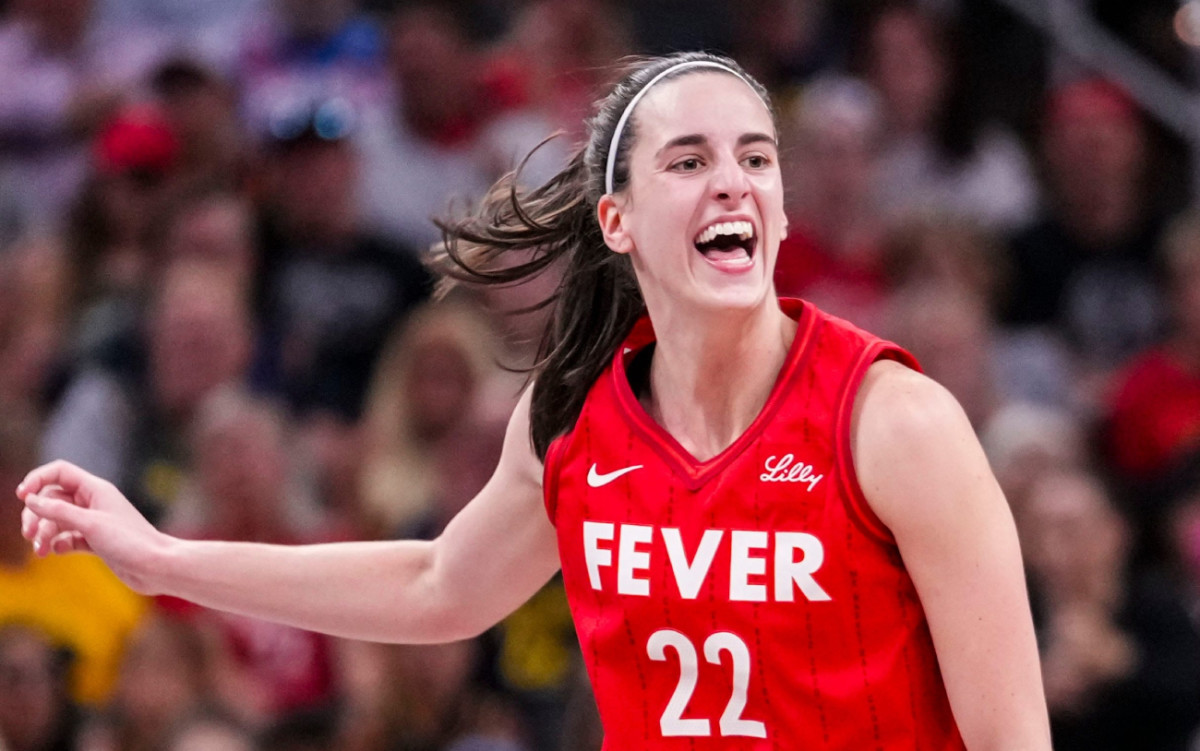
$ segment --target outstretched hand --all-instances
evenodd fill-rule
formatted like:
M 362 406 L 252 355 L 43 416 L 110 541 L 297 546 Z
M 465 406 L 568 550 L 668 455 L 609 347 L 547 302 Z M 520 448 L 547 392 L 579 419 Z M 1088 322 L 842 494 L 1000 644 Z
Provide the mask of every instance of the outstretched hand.
M 39 467 L 30 472 L 16 490 L 17 496 L 26 504 L 22 516 L 22 535 L 32 543 L 35 554 L 42 556 L 88 550 L 100 556 L 127 585 L 142 593 L 154 593 L 155 588 L 150 580 L 156 555 L 165 549 L 171 538 L 157 531 L 133 506 L 113 484 L 70 463 L 59 460 Z

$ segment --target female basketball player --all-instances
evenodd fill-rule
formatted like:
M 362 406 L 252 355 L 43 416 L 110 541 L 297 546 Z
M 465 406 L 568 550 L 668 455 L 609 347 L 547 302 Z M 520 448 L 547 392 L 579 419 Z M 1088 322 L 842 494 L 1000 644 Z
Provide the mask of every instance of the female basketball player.
M 111 484 L 60 461 L 34 470 L 17 490 L 26 505 L 23 530 L 39 553 L 93 550 L 135 589 L 352 638 L 404 642 L 447 641 L 479 634 L 517 607 L 561 567 L 610 749 L 1050 749 L 1036 648 L 1012 519 L 967 421 L 952 396 L 919 373 L 908 354 L 800 302 L 776 300 L 771 274 L 786 227 L 774 121 L 765 92 L 730 60 L 685 53 L 640 64 L 601 103 L 585 149 L 552 182 L 524 197 L 500 187 L 473 219 L 446 228 L 453 275 L 489 284 L 524 278 L 561 259 L 567 268 L 535 378 L 510 421 L 502 458 L 490 482 L 438 539 L 296 547 L 177 540 L 154 530 Z M 532 249 L 532 261 L 504 264 L 508 249 Z

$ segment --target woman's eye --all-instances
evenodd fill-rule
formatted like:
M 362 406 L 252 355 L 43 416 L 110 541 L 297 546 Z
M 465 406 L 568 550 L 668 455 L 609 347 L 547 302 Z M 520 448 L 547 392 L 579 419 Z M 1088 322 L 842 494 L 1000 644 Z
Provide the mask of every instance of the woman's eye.
M 700 160 L 697 158 L 688 158 L 679 161 L 674 164 L 673 168 L 678 171 L 694 171 L 700 168 L 701 164 Z
M 753 169 L 758 169 L 766 167 L 769 163 L 769 161 L 764 155 L 750 155 L 745 160 L 746 165 Z

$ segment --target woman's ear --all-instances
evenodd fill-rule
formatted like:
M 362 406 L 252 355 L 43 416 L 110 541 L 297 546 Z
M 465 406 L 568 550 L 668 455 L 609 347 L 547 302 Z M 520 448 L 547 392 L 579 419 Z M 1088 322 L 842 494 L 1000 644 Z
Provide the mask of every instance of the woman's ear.
M 614 252 L 625 254 L 629 253 L 633 247 L 633 243 L 623 222 L 623 207 L 628 201 L 619 199 L 611 194 L 606 194 L 600 198 L 597 207 L 597 217 L 606 245 Z

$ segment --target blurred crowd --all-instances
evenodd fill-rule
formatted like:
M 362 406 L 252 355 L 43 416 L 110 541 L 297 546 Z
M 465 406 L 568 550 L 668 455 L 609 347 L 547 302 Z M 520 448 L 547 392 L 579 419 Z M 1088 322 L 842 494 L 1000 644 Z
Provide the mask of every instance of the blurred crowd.
M 1158 125 L 1121 86 L 1072 60 L 990 0 L 0 0 L 0 488 L 12 488 L 35 463 L 62 456 L 117 482 L 153 522 L 180 536 L 284 543 L 435 536 L 489 476 L 545 314 L 526 309 L 555 288 L 553 270 L 521 288 L 458 291 L 436 302 L 425 259 L 440 233 L 429 218 L 465 212 L 499 176 L 519 166 L 519 182 L 531 186 L 553 174 L 573 149 L 592 101 L 625 55 L 702 47 L 732 55 L 771 89 L 778 109 L 791 233 L 780 250 L 776 286 L 911 348 L 929 374 L 955 393 L 978 431 L 1014 512 L 1026 559 L 1057 750 L 1200 750 L 1200 227 L 1187 145 Z M 558 581 L 482 638 L 439 646 L 388 646 L 349 642 L 130 592 L 90 555 L 36 559 L 19 535 L 19 503 L 0 503 L 0 748 L 4 751 L 543 751 L 599 749 L 599 730 Z M 1174 2 L 1091 2 L 1092 15 L 1169 74 L 1193 86 L 1189 54 L 1170 34 Z

